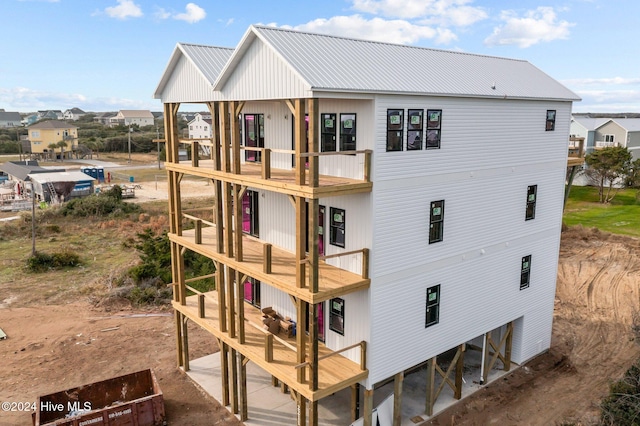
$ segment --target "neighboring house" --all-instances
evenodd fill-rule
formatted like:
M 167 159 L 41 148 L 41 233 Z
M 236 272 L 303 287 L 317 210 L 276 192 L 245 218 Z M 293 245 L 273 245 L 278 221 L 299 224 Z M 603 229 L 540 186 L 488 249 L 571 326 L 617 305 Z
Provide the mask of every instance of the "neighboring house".
M 55 120 L 50 120 L 46 121 L 41 121 L 28 127 L 28 134 L 31 147 L 30 151 L 32 154 L 48 156 L 49 157 L 60 158 L 61 154 L 65 158 L 71 158 L 73 151 L 77 150 L 78 142 L 78 138 L 77 127 L 66 122 Z M 53 149 L 48 146 L 64 140 L 68 144 L 63 148 L 58 147 Z
M 570 127 L 570 135 L 579 138 L 584 138 L 585 148 L 587 154 L 593 151 L 596 145 L 596 129 L 605 123 L 611 120 L 610 118 L 597 118 L 578 116 L 572 116 Z
M 62 120 L 63 118 L 63 114 L 61 110 L 41 110 L 37 112 L 38 118 L 38 120 L 47 120 L 45 119 L 54 120 Z
M 189 139 L 210 139 L 212 136 L 212 122 L 210 114 L 196 113 L 194 119 L 189 122 L 188 125 Z M 210 141 L 199 141 L 200 152 L 205 155 L 210 155 Z
M 80 171 L 58 171 L 54 172 L 29 174 L 36 200 L 48 202 L 66 202 L 73 198 L 89 196 L 94 194 L 94 178 Z
M 25 126 L 28 126 L 37 122 L 38 120 L 38 114 L 36 113 L 32 114 L 30 114 L 23 119 L 21 123 Z
M 148 110 L 121 110 L 114 116 L 109 119 L 110 125 L 112 127 L 120 125 L 126 126 L 135 125 L 141 127 L 145 126 L 154 125 L 154 117 L 152 113 Z
M 571 124 L 571 135 L 574 135 L 585 138 L 586 153 L 590 153 L 595 149 L 614 146 L 618 146 L 627 147 L 633 155 L 633 159 L 640 158 L 640 118 L 602 118 L 580 117 L 573 116 Z
M 252 25 L 235 50 L 178 43 L 153 96 L 164 103 L 174 291 L 179 366 L 190 369 L 186 323 L 191 320 L 215 336 L 219 343 L 223 402 L 245 419 L 257 396 L 247 394 L 245 363 L 251 361 L 289 389 L 298 406 L 298 424 L 318 424 L 318 401 L 339 391 L 352 389 L 352 416 L 364 415 L 364 425 L 372 425 L 374 386 L 393 380 L 396 404 L 401 405 L 403 376 L 421 368 L 427 369 L 420 396 L 427 416 L 433 413 L 435 390 L 436 364 L 448 372 L 445 391 L 460 399 L 463 383 L 486 383 L 495 368 L 524 363 L 550 348 L 572 102 L 579 100 L 578 96 L 526 61 L 357 40 Z M 213 134 L 220 147 L 212 164 L 177 164 L 178 105 L 204 103 L 213 116 Z M 183 259 L 185 249 L 199 253 L 216 263 L 216 291 L 188 296 Z M 214 219 L 181 210 L 179 181 L 184 174 L 209 178 Z M 482 354 L 482 373 L 468 373 Z M 447 370 L 443 364 L 453 357 L 456 368 Z M 281 328 L 271 328 L 271 317 L 279 318 Z M 296 335 L 289 339 L 291 321 L 295 321 Z M 279 341 L 263 329 L 263 320 Z M 195 222 L 183 230 L 183 220 Z
M 30 188 L 31 176 L 36 174 L 58 172 L 65 172 L 63 168 L 42 168 L 37 161 L 28 160 L 26 161 L 11 161 L 0 164 L 0 171 L 4 172 L 8 177 L 8 180 L 14 182 L 14 184 L 17 188 L 21 188 L 16 191 L 19 195 L 22 190 Z
M 19 112 L 8 112 L 0 111 L 0 128 L 22 127 L 22 118 Z
M 63 114 L 63 119 L 66 120 L 76 121 L 87 113 L 82 110 L 74 107 L 75 108 L 67 109 Z
M 115 112 L 99 112 L 101 113 L 96 113 L 95 117 L 93 119 L 94 122 L 98 122 L 106 126 L 110 125 L 110 122 L 111 118 L 115 117 L 117 113 Z

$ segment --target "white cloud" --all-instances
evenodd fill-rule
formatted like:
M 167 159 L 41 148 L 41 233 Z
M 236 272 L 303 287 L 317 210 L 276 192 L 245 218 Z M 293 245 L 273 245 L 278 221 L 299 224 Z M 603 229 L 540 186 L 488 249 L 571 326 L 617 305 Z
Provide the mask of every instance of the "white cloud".
M 613 77 L 608 78 L 587 78 L 567 79 L 562 81 L 563 84 L 568 85 L 584 86 L 605 85 L 636 85 L 640 84 L 640 78 L 633 78 Z
M 171 13 L 167 11 L 163 8 L 157 8 L 156 12 L 154 13 L 154 17 L 158 19 L 163 20 L 167 19 L 171 17 Z
M 366 19 L 359 15 L 335 16 L 329 19 L 316 19 L 305 24 L 294 26 L 281 26 L 285 28 L 289 28 L 304 31 L 334 35 L 354 38 L 403 44 L 415 43 L 421 39 L 434 39 L 437 43 L 446 42 L 455 39 L 455 35 L 447 31 L 439 31 L 428 26 L 418 25 L 402 20 L 387 20 L 379 18 Z M 275 23 L 267 25 L 277 26 Z
M 502 11 L 500 19 L 504 21 L 504 25 L 494 28 L 493 34 L 486 38 L 484 42 L 488 46 L 501 45 L 516 45 L 522 48 L 526 48 L 541 42 L 547 42 L 558 39 L 567 39 L 569 35 L 569 30 L 574 24 L 563 20 L 559 21 L 553 8 L 549 7 L 539 7 L 535 10 L 527 11 L 524 16 L 520 17 L 513 11 Z
M 202 20 L 206 17 L 206 11 L 199 6 L 193 3 L 189 3 L 186 5 L 186 9 L 185 13 L 181 13 L 174 15 L 174 19 L 181 20 L 190 23 L 195 23 Z
M 487 18 L 487 14 L 482 7 L 469 6 L 474 0 L 353 0 L 353 9 L 361 12 L 395 18 L 408 19 L 424 19 L 426 23 L 447 26 L 453 26 L 462 27 L 471 25 L 476 22 Z
M 587 90 L 583 91 L 575 91 L 582 98 L 582 102 L 574 103 L 574 111 L 593 112 L 631 112 L 640 110 L 640 90 Z
M 117 0 L 118 4 L 117 6 L 104 8 L 105 13 L 110 17 L 123 20 L 132 17 L 140 17 L 144 15 L 140 7 L 131 0 Z
M 20 2 L 32 1 L 33 2 L 40 2 L 57 3 L 61 1 L 59 0 L 17 0 Z

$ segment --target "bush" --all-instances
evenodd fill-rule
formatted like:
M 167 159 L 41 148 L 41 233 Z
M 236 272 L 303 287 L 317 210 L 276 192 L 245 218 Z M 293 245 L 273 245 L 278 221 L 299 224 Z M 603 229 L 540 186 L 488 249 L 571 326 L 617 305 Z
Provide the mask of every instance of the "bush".
M 53 269 L 61 269 L 80 266 L 81 264 L 81 260 L 79 255 L 68 249 L 51 254 L 40 252 L 36 252 L 35 255 L 31 256 L 27 259 L 27 268 L 29 271 L 38 273 L 47 271 Z
M 122 201 L 122 189 L 116 185 L 109 190 L 97 195 L 81 198 L 74 199 L 63 205 L 61 209 L 61 214 L 65 216 L 79 217 L 100 216 L 117 216 L 132 213 L 139 212 L 141 209 L 139 205 Z
M 611 385 L 609 396 L 605 398 L 601 405 L 601 423 L 604 425 L 629 426 L 635 426 L 640 425 L 640 359 L 634 365 L 629 368 L 624 377 Z

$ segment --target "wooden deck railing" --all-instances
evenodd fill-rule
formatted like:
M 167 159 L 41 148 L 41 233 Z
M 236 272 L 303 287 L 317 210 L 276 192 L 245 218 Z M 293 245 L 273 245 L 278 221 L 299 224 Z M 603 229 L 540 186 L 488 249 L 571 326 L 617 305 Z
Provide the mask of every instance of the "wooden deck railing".
M 361 342 L 354 344 L 333 352 L 320 357 L 318 357 L 318 362 L 336 355 L 347 351 L 360 346 L 360 350 L 361 358 L 360 367 L 362 371 L 366 370 L 366 341 L 361 341 Z M 308 361 L 303 363 L 302 363 L 295 366 L 296 369 L 307 367 L 311 367 L 311 363 Z

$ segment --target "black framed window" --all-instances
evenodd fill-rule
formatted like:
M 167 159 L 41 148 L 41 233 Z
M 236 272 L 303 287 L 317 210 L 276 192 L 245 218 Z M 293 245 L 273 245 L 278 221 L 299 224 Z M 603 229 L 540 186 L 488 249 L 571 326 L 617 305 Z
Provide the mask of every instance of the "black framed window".
M 346 210 L 332 207 L 330 209 L 330 244 L 340 247 L 345 248 L 345 211 Z
M 526 215 L 525 220 L 531 220 L 535 218 L 536 201 L 537 193 L 537 185 L 532 185 L 527 187 Z
M 522 257 L 521 273 L 520 290 L 523 290 L 529 287 L 530 282 L 531 260 L 531 255 Z
M 246 147 L 259 148 L 264 148 L 264 114 L 244 114 L 245 133 L 244 144 Z M 261 151 L 245 150 L 245 161 L 250 162 L 261 162 Z
M 426 309 L 425 324 L 425 328 L 436 324 L 439 322 L 439 318 L 440 284 L 427 288 L 426 295 Z
M 340 114 L 340 151 L 349 151 L 356 150 L 356 113 L 346 113 L 344 114 Z
M 387 109 L 387 134 L 386 151 L 402 151 L 402 146 L 404 137 L 404 110 L 400 109 Z
M 422 109 L 408 109 L 407 138 L 407 150 L 421 150 L 422 148 L 423 130 L 424 122 L 423 118 L 424 112 Z
M 426 149 L 440 149 L 441 134 L 442 110 L 437 110 L 427 110 L 427 115 L 426 120 L 427 124 L 426 137 Z
M 321 152 L 332 152 L 336 151 L 337 147 L 336 140 L 337 131 L 336 114 L 334 113 L 321 113 Z
M 548 131 L 553 131 L 555 130 L 556 110 L 547 110 L 546 115 L 546 125 L 545 130 Z
M 439 201 L 435 201 L 430 203 L 430 215 L 429 244 L 439 242 L 443 240 L 443 233 L 444 211 L 444 199 Z
M 345 308 L 344 299 L 340 298 L 334 298 L 330 300 L 330 316 L 329 329 L 341 335 L 344 335 L 344 322 Z

